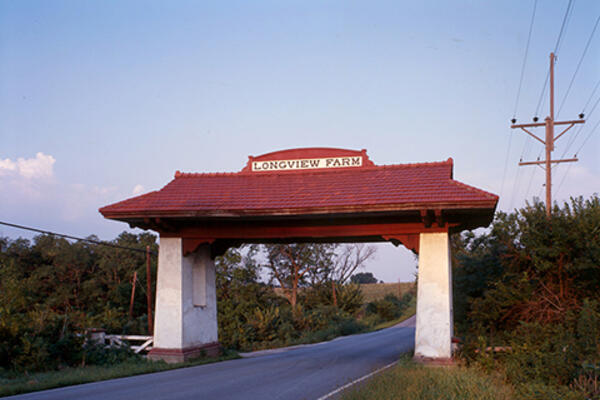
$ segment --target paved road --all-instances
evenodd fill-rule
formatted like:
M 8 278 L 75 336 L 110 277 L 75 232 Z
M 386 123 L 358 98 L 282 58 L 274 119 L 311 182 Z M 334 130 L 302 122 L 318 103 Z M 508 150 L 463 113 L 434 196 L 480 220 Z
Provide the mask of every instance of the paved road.
M 129 399 L 149 400 L 206 399 L 250 399 L 273 400 L 316 399 L 349 382 L 397 360 L 399 355 L 414 348 L 414 325 L 407 321 L 409 326 L 398 326 L 375 332 L 339 338 L 329 342 L 299 347 L 287 350 L 256 353 L 246 358 L 187 368 L 74 386 L 11 397 L 15 399 L 58 400 L 83 399 L 110 399 L 114 400 Z

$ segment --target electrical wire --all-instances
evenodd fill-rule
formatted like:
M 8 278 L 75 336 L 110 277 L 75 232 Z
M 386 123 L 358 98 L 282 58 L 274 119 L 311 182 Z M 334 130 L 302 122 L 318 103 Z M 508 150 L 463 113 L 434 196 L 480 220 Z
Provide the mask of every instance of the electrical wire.
M 570 147 L 574 144 L 581 131 L 582 131 L 584 127 L 582 124 L 577 130 L 570 138 L 564 151 L 561 156 L 562 159 L 568 151 Z M 600 96 L 597 101 L 594 104 L 588 115 L 588 121 L 591 116 L 595 110 L 596 108 L 600 103 Z
M 0 221 L 0 224 L 11 227 L 40 233 L 50 235 L 56 236 L 79 241 L 82 241 L 103 246 L 144 253 L 146 253 L 145 249 L 134 248 L 125 246 L 118 245 L 110 243 L 104 241 L 100 241 L 86 238 L 82 238 L 70 235 L 58 233 L 50 231 L 34 228 L 29 227 L 21 225 Z M 150 251 L 151 254 L 156 254 L 156 252 Z
M 538 116 L 541 104 L 545 95 L 547 85 L 549 80 L 550 71 L 548 68 L 547 74 L 545 79 L 543 88 L 538 101 L 534 115 L 537 117 Z
M 513 118 L 516 118 L 516 115 L 521 92 L 524 75 L 530 44 L 532 32 L 533 25 L 535 17 L 537 5 L 537 0 L 534 0 L 534 3 L 532 15 L 530 22 L 530 24 L 527 41 L 524 57 L 521 69 L 520 77 L 515 104 L 513 115 Z
M 560 45 L 562 41 L 563 34 L 565 33 L 568 21 L 573 9 L 574 0 L 569 0 L 561 26 L 553 52 L 556 57 L 560 49 Z M 545 94 L 549 79 L 550 71 L 548 68 L 547 73 L 541 93 L 538 102 L 536 109 L 535 116 L 537 117 L 543 99 Z
M 575 154 L 577 155 L 583 148 L 587 142 L 595 132 L 598 127 L 600 124 L 600 119 L 592 129 L 588 135 L 584 140 L 580 146 Z
M 527 199 L 532 183 L 534 177 L 537 170 L 536 168 L 532 168 L 532 171 L 525 195 L 525 199 Z
M 517 182 L 518 182 L 521 169 L 522 168 L 517 168 L 516 170 L 515 179 L 513 182 L 513 189 L 511 193 L 510 203 L 510 209 L 512 209 L 513 208 L 516 191 L 517 186 Z
M 587 52 L 596 30 L 600 21 L 600 14 L 596 21 L 593 29 L 589 37 L 583 52 L 578 63 L 575 71 L 572 77 L 564 96 L 559 108 L 557 115 L 559 115 L 564 105 L 572 87 L 573 83 L 575 79 Z
M 574 0 L 569 0 L 569 2 L 567 6 L 567 9 L 565 13 L 557 41 L 555 45 L 554 52 L 555 56 L 557 56 L 562 42 L 563 33 L 566 32 L 566 28 L 570 19 L 570 15 L 572 14 L 572 10 L 574 6 Z
M 595 86 L 590 96 L 582 109 L 582 113 L 585 113 L 585 111 L 590 103 L 596 91 L 600 86 L 600 79 Z
M 575 158 L 581 150 L 582 150 L 586 143 L 591 137 L 594 134 L 596 130 L 600 125 L 600 119 L 596 124 L 591 130 L 588 135 L 584 140 L 581 145 L 575 153 Z M 569 164 L 569 165 L 558 186 L 556 190 L 556 192 L 558 192 L 562 186 L 565 180 L 569 173 L 572 164 Z

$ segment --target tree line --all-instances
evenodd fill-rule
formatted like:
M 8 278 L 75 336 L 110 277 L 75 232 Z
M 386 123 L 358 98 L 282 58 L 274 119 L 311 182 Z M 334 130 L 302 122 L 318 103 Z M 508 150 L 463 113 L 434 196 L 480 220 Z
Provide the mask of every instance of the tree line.
M 110 333 L 133 334 L 147 334 L 148 321 L 146 298 L 146 256 L 143 251 L 129 251 L 81 241 L 74 242 L 48 235 L 37 235 L 32 240 L 0 238 L 0 368 L 17 371 L 49 370 L 65 365 L 92 363 L 94 358 L 84 345 L 87 328 L 103 328 Z M 367 314 L 358 285 L 349 282 L 354 273 L 374 256 L 374 247 L 358 244 L 347 245 L 303 243 L 286 245 L 249 245 L 230 249 L 215 261 L 220 343 L 229 348 L 247 350 L 317 340 L 360 331 L 387 318 L 392 318 L 405 308 L 408 301 L 371 307 Z M 149 233 L 133 234 L 125 232 L 109 243 L 144 251 L 148 245 L 152 254 L 150 268 L 151 291 L 155 291 L 158 246 L 155 235 Z M 275 293 L 274 287 L 280 288 L 283 295 Z

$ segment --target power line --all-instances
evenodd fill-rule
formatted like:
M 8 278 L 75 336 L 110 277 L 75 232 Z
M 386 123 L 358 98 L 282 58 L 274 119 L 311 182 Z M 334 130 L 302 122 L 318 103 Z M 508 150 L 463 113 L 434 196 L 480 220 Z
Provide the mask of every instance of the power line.
M 596 130 L 600 125 L 600 119 L 596 124 L 591 130 L 575 153 L 575 158 L 577 155 L 583 148 L 587 142 L 595 132 Z M 569 172 L 571 167 L 571 163 L 567 169 L 556 191 L 557 192 L 559 191 Z
M 582 110 L 584 113 L 590 103 L 596 91 L 600 86 L 600 79 L 595 86 L 590 96 L 586 102 Z
M 558 55 L 559 48 L 562 40 L 563 33 L 564 33 L 566 29 L 567 23 L 572 12 L 572 9 L 574 4 L 574 0 L 569 0 L 569 2 L 567 6 L 567 9 L 565 13 L 557 41 L 555 45 L 554 52 L 555 55 Z
M 512 209 L 513 207 L 515 195 L 517 187 L 517 182 L 518 182 L 521 169 L 519 168 L 516 169 L 515 179 L 513 183 L 513 189 L 511 194 L 510 203 L 510 208 Z
M 9 226 L 14 228 L 26 230 L 40 233 L 50 235 L 61 237 L 69 239 L 87 242 L 94 244 L 126 250 L 134 251 L 144 253 L 146 253 L 146 250 L 124 246 L 114 244 L 102 241 L 92 240 L 94 239 L 82 238 L 73 236 L 35 228 L 28 227 L 21 225 L 0 221 L 0 224 L 3 225 Z M 157 253 L 151 251 L 152 255 Z
M 513 117 L 514 118 L 516 117 L 521 91 L 524 74 L 527 59 L 528 55 L 533 26 L 537 5 L 537 0 L 534 0 L 534 5 L 529 29 L 527 42 L 523 61 L 521 69 L 520 79 L 519 82 Z
M 573 135 L 570 139 L 561 157 L 565 157 L 564 156 L 568 151 L 570 147 L 574 144 L 578 136 L 582 130 L 584 126 L 580 126 L 579 128 Z M 600 103 L 600 96 L 590 111 L 590 112 L 587 117 L 589 121 L 589 119 L 595 110 L 596 108 Z
M 532 183 L 535 173 L 537 169 L 533 168 L 530 177 L 529 181 L 525 194 L 525 199 L 527 199 Z
M 586 143 L 591 137 L 596 130 L 600 124 L 600 119 L 592 129 L 581 145 L 578 149 L 576 153 L 577 154 L 580 152 Z
M 573 0 L 569 0 L 561 26 L 554 49 L 553 53 L 557 56 L 564 32 L 566 31 L 567 22 L 572 11 Z M 538 103 L 536 107 L 535 116 L 534 122 L 537 122 L 537 117 L 543 98 L 545 94 L 550 75 L 550 68 L 548 70 L 540 96 Z
M 593 29 L 589 37 L 581 57 L 578 63 L 575 71 L 572 77 L 564 96 L 558 111 L 559 115 L 563 107 L 571 89 L 576 76 L 581 66 L 594 35 L 600 21 L 600 16 L 598 16 Z

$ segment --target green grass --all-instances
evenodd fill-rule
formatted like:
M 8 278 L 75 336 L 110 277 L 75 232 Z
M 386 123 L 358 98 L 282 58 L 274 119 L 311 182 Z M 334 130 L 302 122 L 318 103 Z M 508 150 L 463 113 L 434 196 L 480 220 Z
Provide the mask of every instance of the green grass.
M 402 400 L 509 400 L 514 398 L 512 387 L 504 382 L 501 378 L 488 375 L 475 369 L 455 366 L 445 367 L 427 367 L 415 363 L 406 355 L 401 358 L 398 365 L 377 375 L 365 383 L 346 390 L 342 395 L 342 400 L 357 400 L 361 399 L 378 400 L 389 399 Z
M 67 368 L 57 371 L 23 374 L 10 376 L 6 373 L 0 375 L 0 396 L 6 396 L 73 385 L 99 381 L 130 376 L 188 367 L 239 358 L 238 352 L 226 351 L 223 355 L 217 358 L 200 358 L 183 363 L 169 364 L 161 361 L 157 362 L 144 359 L 137 359 L 128 361 L 110 366 L 91 366 Z

